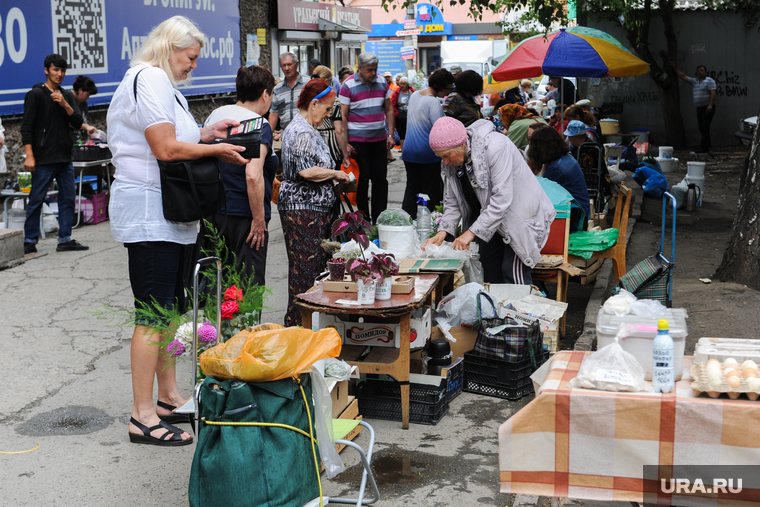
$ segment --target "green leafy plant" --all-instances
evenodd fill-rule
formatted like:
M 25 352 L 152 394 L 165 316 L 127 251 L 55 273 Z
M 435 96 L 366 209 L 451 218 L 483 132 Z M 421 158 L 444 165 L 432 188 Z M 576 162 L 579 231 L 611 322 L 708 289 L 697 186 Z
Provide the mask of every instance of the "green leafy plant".
M 340 218 L 333 222 L 331 231 L 333 238 L 344 234 L 351 239 L 355 240 L 362 247 L 362 259 L 366 262 L 363 251 L 369 247 L 369 237 L 371 233 L 371 224 L 366 220 L 362 211 L 346 212 Z
M 393 274 L 395 266 L 395 255 L 388 253 L 383 253 L 381 254 L 373 254 L 368 264 L 371 270 L 378 275 L 380 280 L 387 278 Z

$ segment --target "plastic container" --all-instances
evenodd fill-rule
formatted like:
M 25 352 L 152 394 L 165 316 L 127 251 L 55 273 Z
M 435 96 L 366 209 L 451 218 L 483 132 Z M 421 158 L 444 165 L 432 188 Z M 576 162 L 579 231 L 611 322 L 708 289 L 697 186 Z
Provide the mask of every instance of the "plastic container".
M 663 173 L 670 173 L 675 172 L 678 168 L 678 164 L 679 158 L 666 158 L 656 157 L 656 159 L 662 169 Z
M 638 136 L 637 142 L 644 143 L 650 142 L 649 141 L 649 137 L 650 131 L 647 129 L 636 129 L 631 131 L 632 134 L 637 134 Z
M 400 383 L 393 381 L 366 379 L 359 384 L 356 393 L 356 397 L 359 401 L 359 411 L 366 418 L 372 418 L 396 421 L 402 420 Z M 409 398 L 410 402 L 409 413 L 409 422 L 420 424 L 436 425 L 449 410 L 448 397 L 448 384 L 445 378 L 441 377 L 439 385 L 422 384 L 411 382 Z
M 414 244 L 415 230 L 414 226 L 390 226 L 378 224 L 378 235 L 381 248 L 394 254 L 397 259 L 410 258 L 414 252 Z
M 534 392 L 534 388 L 530 376 L 535 370 L 532 365 L 530 359 L 516 363 L 512 363 L 503 360 L 476 355 L 472 352 L 464 352 L 464 380 L 463 391 L 511 400 L 516 400 Z M 536 366 L 540 367 L 548 357 L 548 353 L 544 351 L 543 357 L 536 357 Z
M 8 216 L 8 229 L 24 229 L 24 225 L 26 217 L 26 209 L 17 209 L 11 208 L 7 210 Z
M 614 342 L 620 323 L 631 324 L 637 327 L 636 331 L 620 341 L 622 348 L 633 355 L 645 371 L 645 380 L 652 380 L 652 343 L 657 334 L 658 318 L 650 318 L 633 315 L 620 316 L 606 314 L 601 308 L 598 313 L 596 330 L 597 338 L 597 350 Z M 688 332 L 686 322 L 687 314 L 685 309 L 668 309 L 657 317 L 668 320 L 669 324 L 669 334 L 672 338 L 674 343 L 674 365 L 675 381 L 680 380 L 682 376 L 685 342 Z
M 760 365 L 760 341 L 756 339 L 718 338 L 703 337 L 699 339 L 695 349 L 693 360 L 694 364 L 703 363 L 713 358 L 717 359 L 722 363 L 728 358 L 734 358 L 740 364 L 747 360 L 753 360 Z
M 659 157 L 664 159 L 668 159 L 672 158 L 673 154 L 673 147 L 669 146 L 660 146 L 659 149 Z
M 619 133 L 619 121 L 615 119 L 606 118 L 600 120 L 601 131 L 602 135 L 615 135 Z
M 700 178 L 704 178 L 705 168 L 705 162 L 689 161 L 687 164 L 687 176 L 695 177 Z

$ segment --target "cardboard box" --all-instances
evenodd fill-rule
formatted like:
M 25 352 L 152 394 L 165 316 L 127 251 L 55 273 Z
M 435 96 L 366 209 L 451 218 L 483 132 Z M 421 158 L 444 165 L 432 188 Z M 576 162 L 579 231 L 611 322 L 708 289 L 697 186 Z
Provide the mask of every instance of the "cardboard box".
M 330 392 L 332 401 L 332 418 L 338 418 L 341 413 L 348 407 L 350 401 L 348 394 L 348 380 L 343 381 L 335 381 Z
M 333 326 L 343 339 L 343 344 L 350 345 L 359 345 L 389 347 L 400 348 L 400 323 L 374 322 L 370 319 L 364 318 L 364 322 L 353 322 L 341 319 L 339 315 L 319 314 L 317 330 Z M 432 313 L 430 307 L 423 307 L 414 312 L 410 321 L 411 334 L 410 339 L 410 349 L 422 348 L 431 335 L 431 317 Z
M 453 327 L 450 329 L 450 333 L 456 340 L 456 342 L 449 341 L 452 354 L 452 359 L 454 362 L 458 358 L 464 358 L 464 352 L 468 352 L 473 349 L 477 336 L 477 331 L 471 328 L 461 327 Z M 446 338 L 442 331 L 437 327 L 433 327 L 430 340 Z
M 349 293 L 357 291 L 357 287 L 356 282 L 352 281 L 348 275 L 346 275 L 343 281 L 322 280 L 323 287 L 323 291 L 330 292 L 336 292 Z M 408 294 L 414 289 L 414 277 L 406 276 L 394 276 L 391 291 L 392 294 Z
M 441 377 L 445 377 L 447 379 L 448 391 L 448 401 L 450 402 L 462 392 L 463 385 L 464 361 L 463 357 L 458 357 L 450 366 L 446 367 L 441 370 Z

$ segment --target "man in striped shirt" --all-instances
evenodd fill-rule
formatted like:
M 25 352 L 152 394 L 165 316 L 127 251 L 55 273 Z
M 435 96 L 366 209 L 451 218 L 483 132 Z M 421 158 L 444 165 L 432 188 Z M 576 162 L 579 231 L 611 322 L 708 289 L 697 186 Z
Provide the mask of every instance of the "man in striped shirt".
M 356 73 L 345 80 L 339 94 L 342 114 L 348 126 L 343 131 L 347 138 L 347 149 L 344 153 L 344 165 L 350 165 L 350 152 L 355 152 L 360 172 L 357 191 L 357 206 L 371 222 L 375 223 L 379 214 L 387 208 L 388 187 L 387 174 L 387 151 L 391 149 L 394 143 L 394 115 L 390 99 L 391 91 L 383 76 L 377 76 L 378 58 L 374 53 L 361 53 L 358 58 L 358 68 Z M 372 214 L 369 213 L 369 181 L 372 181 Z
M 273 100 L 270 111 L 268 121 L 274 130 L 274 140 L 280 140 L 281 134 L 293 119 L 294 115 L 298 113 L 297 103 L 302 89 L 309 80 L 309 78 L 304 78 L 298 71 L 298 66 L 299 62 L 295 54 L 287 52 L 280 55 L 280 66 L 285 77 L 280 83 L 276 85 L 273 91 Z M 281 128 L 277 129 L 279 119 Z

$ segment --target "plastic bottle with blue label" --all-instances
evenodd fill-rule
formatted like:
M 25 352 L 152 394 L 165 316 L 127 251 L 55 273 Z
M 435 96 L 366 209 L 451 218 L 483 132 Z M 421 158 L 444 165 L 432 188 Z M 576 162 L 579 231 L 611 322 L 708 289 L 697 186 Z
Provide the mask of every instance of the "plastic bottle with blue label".
M 663 318 L 658 321 L 658 333 L 653 342 L 653 358 L 652 381 L 655 392 L 669 393 L 674 390 L 675 377 L 674 370 L 674 344 L 672 338 L 669 334 L 669 322 Z
M 420 193 L 418 197 L 417 205 L 418 203 L 417 218 L 416 231 L 421 243 L 423 243 L 429 239 L 432 228 L 431 219 L 431 213 L 427 206 L 430 199 L 428 195 Z

